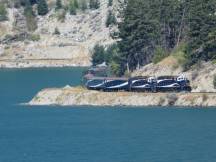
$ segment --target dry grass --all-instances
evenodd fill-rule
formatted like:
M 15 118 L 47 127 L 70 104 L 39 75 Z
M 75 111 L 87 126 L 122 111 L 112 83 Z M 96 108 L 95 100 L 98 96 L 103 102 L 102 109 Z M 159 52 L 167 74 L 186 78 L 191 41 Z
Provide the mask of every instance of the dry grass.
M 0 25 L 0 37 L 4 35 L 5 35 L 5 34 L 7 30 L 5 26 L 1 24 Z
M 173 56 L 168 56 L 170 57 L 167 57 L 157 64 L 159 65 L 166 66 L 167 65 L 171 66 L 175 66 L 179 63 L 178 62 Z

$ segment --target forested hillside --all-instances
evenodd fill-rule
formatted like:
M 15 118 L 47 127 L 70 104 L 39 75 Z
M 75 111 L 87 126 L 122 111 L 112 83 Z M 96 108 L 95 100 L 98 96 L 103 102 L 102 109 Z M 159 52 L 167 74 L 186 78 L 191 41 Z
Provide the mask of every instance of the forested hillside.
M 151 62 L 157 63 L 165 57 L 169 56 L 173 51 L 180 50 L 183 55 L 181 57 L 183 61 L 181 62 L 185 69 L 186 70 L 195 64 L 202 60 L 207 61 L 216 59 L 216 0 L 128 0 L 123 13 L 123 21 L 119 25 L 119 36 L 120 40 L 117 44 L 117 48 L 112 53 L 110 57 L 113 57 L 108 62 L 116 74 L 121 75 L 125 73 L 125 71 L 132 71 Z

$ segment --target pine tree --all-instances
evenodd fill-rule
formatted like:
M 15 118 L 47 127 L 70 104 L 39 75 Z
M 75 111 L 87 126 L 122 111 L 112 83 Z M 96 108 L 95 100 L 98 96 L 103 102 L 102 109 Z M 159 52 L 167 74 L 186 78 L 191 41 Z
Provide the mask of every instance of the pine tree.
M 74 5 L 77 10 L 79 8 L 79 4 L 77 0 L 74 0 Z
M 62 8 L 63 6 L 62 5 L 62 1 L 60 0 L 56 0 L 56 10 L 58 10 Z
M 97 65 L 103 63 L 105 60 L 105 51 L 104 47 L 98 44 L 96 44 L 93 50 L 92 59 L 93 65 Z
M 7 20 L 7 11 L 5 6 L 4 3 L 0 2 L 0 21 L 4 21 Z
M 74 0 L 70 0 L 69 6 L 69 10 L 71 15 L 76 15 L 76 9 L 77 9 L 75 5 L 75 1 Z
M 24 11 L 25 18 L 26 16 L 27 27 L 29 31 L 35 31 L 37 28 L 37 22 L 35 18 L 35 15 L 32 9 L 32 7 L 30 1 L 27 0 L 26 3 Z
M 100 4 L 99 0 L 90 0 L 89 4 L 89 8 L 92 9 L 96 9 L 100 8 Z
M 113 4 L 113 0 L 108 0 L 108 7 L 111 7 Z
M 37 6 L 38 11 L 38 15 L 42 15 L 42 16 L 47 14 L 48 12 L 48 6 L 46 0 L 38 0 L 38 8 Z
M 189 40 L 187 48 L 187 54 L 186 56 L 188 61 L 186 65 L 186 69 L 192 65 L 200 61 L 201 60 L 205 60 L 205 61 L 213 59 L 216 59 L 216 44 L 215 46 L 216 40 L 216 20 L 215 11 L 216 5 L 215 0 L 209 0 L 205 1 L 199 0 L 191 0 L 190 3 L 189 24 L 189 31 L 188 35 L 189 37 L 188 41 Z
M 87 8 L 87 4 L 86 0 L 81 0 L 80 4 L 81 2 L 81 8 L 84 12 Z
M 115 15 L 111 12 L 113 11 L 109 11 L 106 22 L 106 27 L 110 27 L 109 26 L 117 23 L 117 21 Z

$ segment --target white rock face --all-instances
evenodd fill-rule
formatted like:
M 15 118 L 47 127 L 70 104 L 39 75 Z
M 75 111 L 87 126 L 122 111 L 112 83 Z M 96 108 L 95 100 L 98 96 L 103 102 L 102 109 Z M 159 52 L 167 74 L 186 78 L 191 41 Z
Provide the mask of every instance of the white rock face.
M 58 12 L 57 14 L 53 6 L 52 8 L 46 16 L 38 16 L 37 21 L 38 29 L 32 34 L 36 35 L 40 35 L 40 40 L 34 41 L 29 40 L 12 42 L 8 44 L 3 44 L 1 45 L 8 48 L 4 52 L 4 56 L 0 56 L 0 67 L 41 67 L 41 65 L 49 67 L 52 66 L 91 66 L 91 52 L 96 43 L 107 45 L 111 44 L 115 41 L 110 37 L 110 33 L 115 27 L 106 28 L 106 22 L 107 16 L 109 9 L 107 0 L 100 0 L 100 8 L 96 10 L 87 10 L 84 12 L 78 11 L 76 15 L 71 15 L 67 12 L 64 22 L 58 21 L 57 16 Z M 2 24 L 3 25 L 9 28 L 5 33 L 14 35 L 13 34 L 27 31 L 25 22 L 25 18 L 23 15 L 23 10 L 9 9 L 9 21 L 0 24 L 0 28 Z M 113 10 L 117 15 L 118 4 L 119 4 L 118 0 L 114 0 Z M 54 35 L 55 27 L 60 31 L 59 35 Z M 51 7 L 55 1 L 51 0 L 47 3 L 49 3 Z M 49 62 L 53 62 L 50 65 Z

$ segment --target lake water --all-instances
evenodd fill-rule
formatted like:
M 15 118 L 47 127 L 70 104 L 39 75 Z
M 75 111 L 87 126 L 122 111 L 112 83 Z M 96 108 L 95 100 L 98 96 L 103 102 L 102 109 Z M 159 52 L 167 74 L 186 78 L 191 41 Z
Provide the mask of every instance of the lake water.
M 127 108 L 112 108 L 74 107 L 38 107 L 18 106 L 17 104 L 29 101 L 39 90 L 48 87 L 62 87 L 66 85 L 79 85 L 82 72 L 82 68 L 67 68 L 59 69 L 54 69 L 2 70 L 0 70 L 0 162 L 212 162 L 216 161 L 216 109 L 202 109 L 156 108 L 151 109 Z

